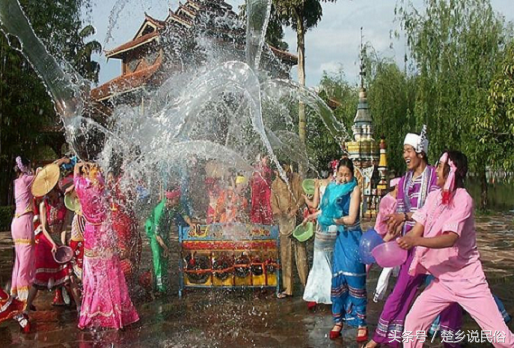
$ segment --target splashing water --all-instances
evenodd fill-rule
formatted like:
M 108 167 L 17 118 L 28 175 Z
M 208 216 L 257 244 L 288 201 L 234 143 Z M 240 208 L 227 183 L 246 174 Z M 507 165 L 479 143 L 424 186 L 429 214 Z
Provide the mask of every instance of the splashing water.
M 162 33 L 163 57 L 174 64 L 163 65 L 169 77 L 154 91 L 139 90 L 141 105 L 118 102 L 113 98 L 114 107 L 105 124 L 98 123 L 88 116 L 95 113 L 94 103 L 90 98 L 89 83 L 83 79 L 65 62 L 57 62 L 48 52 L 34 33 L 17 0 L 5 0 L 0 3 L 0 20 L 4 34 L 18 38 L 23 53 L 44 82 L 65 127 L 67 140 L 82 159 L 96 159 L 105 172 L 123 170 L 122 188 L 127 190 L 137 182 L 151 192 L 144 204 L 154 205 L 164 189 L 171 186 L 182 186 L 189 196 L 189 204 L 195 216 L 201 219 L 205 217 L 206 188 L 204 184 L 206 178 L 214 177 L 229 187 L 236 174 L 251 177 L 256 156 L 263 153 L 268 154 L 275 164 L 279 175 L 287 181 L 279 162 L 296 162 L 303 168 L 311 168 L 306 148 L 297 135 L 295 113 L 300 100 L 322 120 L 329 134 L 340 142 L 348 137 L 344 126 L 335 119 L 331 110 L 315 93 L 288 80 L 277 78 L 277 71 L 287 71 L 264 42 L 271 8 L 271 0 L 248 0 L 246 28 L 237 17 L 226 15 L 199 14 L 192 29 L 178 35 L 169 30 Z M 111 14 L 110 29 L 114 26 L 121 10 L 126 7 L 126 1 L 118 0 Z M 225 36 L 213 35 L 212 27 L 219 29 Z M 148 214 L 148 207 L 137 210 L 140 215 Z M 258 67 L 273 68 L 275 73 Z
M 60 66 L 57 62 L 48 52 L 42 43 L 35 35 L 17 0 L 6 0 L 1 2 L 0 7 L 0 19 L 1 29 L 8 39 L 11 46 L 15 47 L 11 41 L 13 35 L 18 41 L 21 46 L 19 49 L 25 56 L 44 83 L 50 95 L 59 114 L 65 117 L 71 117 L 79 115 L 83 112 L 81 89 L 88 90 L 88 84 L 63 61 L 64 67 Z

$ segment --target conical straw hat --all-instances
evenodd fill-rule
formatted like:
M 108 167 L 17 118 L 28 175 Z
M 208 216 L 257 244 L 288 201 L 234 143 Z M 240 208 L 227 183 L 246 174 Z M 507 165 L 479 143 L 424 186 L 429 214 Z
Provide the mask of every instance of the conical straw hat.
M 60 172 L 59 167 L 55 164 L 49 164 L 42 169 L 36 176 L 32 185 L 32 194 L 36 197 L 41 197 L 45 195 L 51 191 L 56 185 L 58 181 L 60 176 Z

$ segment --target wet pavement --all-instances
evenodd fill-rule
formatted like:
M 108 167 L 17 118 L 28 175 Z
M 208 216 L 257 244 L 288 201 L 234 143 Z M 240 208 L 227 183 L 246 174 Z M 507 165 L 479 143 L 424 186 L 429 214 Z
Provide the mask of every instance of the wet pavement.
M 121 331 L 81 331 L 76 327 L 77 319 L 76 311 L 51 305 L 53 293 L 40 292 L 35 303 L 38 310 L 31 313 L 33 329 L 31 334 L 23 335 L 14 320 L 0 325 L 0 347 L 16 346 L 23 347 L 115 347 L 121 346 L 142 347 L 336 347 L 357 347 L 355 341 L 356 329 L 344 329 L 343 338 L 336 341 L 329 341 L 328 333 L 332 326 L 330 306 L 322 306 L 313 312 L 308 311 L 301 297 L 302 287 L 297 283 L 294 298 L 277 300 L 273 291 L 249 290 L 188 290 L 182 299 L 178 298 L 178 267 L 172 267 L 173 291 L 170 295 L 152 300 L 142 292 L 135 293 L 134 301 L 141 317 L 141 321 Z M 514 315 L 514 254 L 512 250 L 514 242 L 514 215 L 503 214 L 477 217 L 478 243 L 487 277 L 493 292 L 502 299 L 508 312 Z M 9 232 L 0 232 L 0 285 L 5 286 L 9 282 L 12 265 L 12 241 Z M 375 327 L 383 302 L 377 304 L 370 301 L 380 270 L 375 266 L 368 276 L 368 321 L 372 331 Z M 466 314 L 463 330 L 476 330 L 479 326 Z M 144 268 L 150 269 L 150 251 L 147 243 L 144 247 Z M 171 263 L 178 264 L 178 246 Z M 465 347 L 484 346 L 488 344 L 466 343 Z M 430 346 L 435 347 L 443 346 L 437 338 Z

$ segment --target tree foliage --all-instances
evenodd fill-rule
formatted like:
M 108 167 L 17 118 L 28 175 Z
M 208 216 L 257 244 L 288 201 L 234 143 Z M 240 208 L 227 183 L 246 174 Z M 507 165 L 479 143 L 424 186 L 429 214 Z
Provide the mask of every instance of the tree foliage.
M 408 45 L 417 76 L 416 91 L 416 102 L 414 112 L 416 129 L 420 129 L 422 124 L 427 124 L 431 144 L 429 152 L 432 158 L 437 158 L 446 147 L 460 150 L 467 154 L 472 171 L 479 174 L 484 183 L 489 145 L 479 141 L 480 137 L 475 126 L 476 120 L 487 114 L 487 100 L 490 84 L 499 62 L 508 35 L 503 18 L 494 12 L 489 1 L 477 0 L 424 0 L 425 10 L 421 11 L 416 10 L 410 1 L 402 0 L 396 10 L 407 38 Z M 486 192 L 483 192 L 482 207 L 485 203 Z M 487 186 L 483 185 L 485 191 Z
M 292 27 L 296 31 L 297 37 L 298 69 L 298 81 L 301 86 L 305 86 L 305 35 L 308 30 L 316 26 L 321 19 L 322 15 L 321 0 L 273 0 L 273 4 L 282 24 Z M 299 132 L 300 140 L 305 143 L 306 137 L 306 123 L 307 125 L 305 105 L 300 101 L 298 110 L 299 120 Z
M 13 169 L 14 158 L 18 155 L 22 155 L 32 160 L 39 160 L 31 155 L 36 153 L 36 148 L 54 141 L 47 132 L 49 128 L 55 128 L 59 122 L 49 95 L 40 79 L 30 65 L 20 53 L 11 47 L 4 36 L 0 34 L 0 183 L 0 206 L 12 201 L 12 188 L 8 184 L 13 178 Z M 92 33 L 92 28 L 85 27 L 81 31 L 82 24 L 80 20 L 82 1 L 56 0 L 20 0 L 22 7 L 30 21 L 36 34 L 42 41 L 50 52 L 59 60 L 66 60 L 82 74 L 93 81 L 97 81 L 99 68 L 96 62 L 91 61 L 91 53 L 99 51 L 100 47 L 97 42 L 86 42 L 87 37 Z
M 381 58 L 374 54 L 365 58 L 365 64 L 368 72 L 366 80 L 368 99 L 373 120 L 375 139 L 379 140 L 381 136 L 385 136 L 388 149 L 388 162 L 389 170 L 399 175 L 405 171 L 405 163 L 402 156 L 403 143 L 405 135 L 410 132 L 419 131 L 416 127 L 416 121 L 414 116 L 414 112 L 416 97 L 416 87 L 417 77 L 407 74 L 398 67 L 396 63 L 388 59 Z
M 502 62 L 499 66 L 498 71 L 494 77 L 489 87 L 488 98 L 488 112 L 477 117 L 476 128 L 481 135 L 480 142 L 488 147 L 490 163 L 496 168 L 512 171 L 514 168 L 514 154 L 512 150 L 514 147 L 514 43 L 511 43 L 504 53 Z
M 282 22 L 280 17 L 276 10 L 274 5 L 272 3 L 268 25 L 266 33 L 266 43 L 272 46 L 281 50 L 288 51 L 288 44 L 284 40 L 284 32 Z M 246 21 L 246 4 L 242 4 L 239 8 L 239 16 L 242 20 Z
M 330 75 L 324 72 L 319 85 L 319 95 L 327 104 L 335 106 L 334 115 L 337 120 L 344 125 L 347 130 L 351 129 L 358 101 L 358 89 L 346 81 L 344 72 L 341 68 L 337 73 Z M 307 140 L 308 152 L 311 162 L 319 170 L 326 170 L 330 161 L 342 157 L 341 146 L 327 131 L 321 118 L 313 115 L 308 114 L 307 133 Z M 311 110 L 307 109 L 308 113 Z

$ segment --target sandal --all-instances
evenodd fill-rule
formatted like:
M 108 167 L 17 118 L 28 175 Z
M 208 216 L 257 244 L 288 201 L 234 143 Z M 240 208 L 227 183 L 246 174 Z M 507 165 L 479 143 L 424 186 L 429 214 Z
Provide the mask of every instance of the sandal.
M 292 297 L 292 295 L 288 294 L 284 291 L 277 294 L 277 296 L 278 299 L 284 299 L 288 297 Z
M 329 332 L 329 336 L 331 340 L 334 340 L 340 337 L 341 336 L 341 332 L 343 327 L 343 323 L 336 323 L 333 329 Z M 334 330 L 334 328 L 339 328 L 338 330 Z
M 357 330 L 357 339 L 356 339 L 358 343 L 363 343 L 367 341 L 368 341 L 368 328 L 366 327 L 359 327 Z

